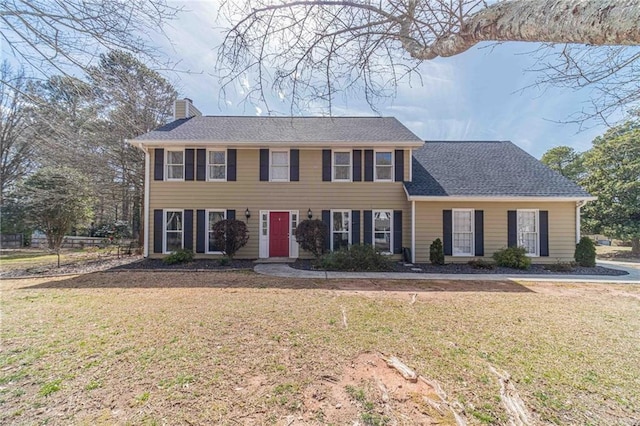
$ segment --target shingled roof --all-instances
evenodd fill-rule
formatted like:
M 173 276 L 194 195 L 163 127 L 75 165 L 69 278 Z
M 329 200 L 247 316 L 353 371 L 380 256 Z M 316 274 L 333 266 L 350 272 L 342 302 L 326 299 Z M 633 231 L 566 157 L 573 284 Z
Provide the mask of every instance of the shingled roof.
M 134 142 L 154 142 L 171 141 L 229 143 L 245 143 L 249 144 L 274 142 L 281 143 L 303 143 L 324 142 L 339 143 L 370 142 L 409 143 L 415 145 L 422 142 L 419 138 L 396 119 L 392 117 L 269 117 L 247 116 L 199 116 L 185 119 L 180 119 L 135 138 Z
M 509 141 L 490 141 L 486 142 L 468 141 L 451 142 L 441 141 L 427 141 L 422 147 L 413 151 L 413 181 L 404 183 L 409 196 L 492 197 L 548 197 L 591 198 L 589 194 L 576 184 L 549 168 Z

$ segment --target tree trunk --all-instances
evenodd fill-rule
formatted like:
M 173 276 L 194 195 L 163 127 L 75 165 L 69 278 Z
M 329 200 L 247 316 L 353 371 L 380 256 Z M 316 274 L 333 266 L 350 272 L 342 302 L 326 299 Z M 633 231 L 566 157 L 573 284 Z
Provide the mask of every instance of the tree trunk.
M 464 52 L 479 42 L 488 41 L 521 41 L 551 43 L 569 43 L 599 45 L 640 45 L 640 7 L 636 1 L 628 0 L 512 0 L 494 4 L 481 10 L 466 20 L 462 25 L 460 32 L 436 39 L 432 44 L 424 45 L 412 37 L 410 25 L 403 26 L 400 36 L 404 48 L 416 59 L 432 59 L 439 56 L 446 57 Z
M 632 254 L 634 254 L 640 256 L 640 237 L 635 237 L 637 238 L 632 238 L 631 243 L 632 241 Z

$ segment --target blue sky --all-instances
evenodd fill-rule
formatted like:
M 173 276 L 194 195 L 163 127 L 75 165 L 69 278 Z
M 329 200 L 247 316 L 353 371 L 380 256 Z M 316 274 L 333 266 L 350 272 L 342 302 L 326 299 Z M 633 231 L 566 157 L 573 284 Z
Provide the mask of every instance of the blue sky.
M 588 149 L 593 138 L 607 129 L 599 124 L 579 133 L 578 125 L 558 123 L 578 111 L 589 99 L 589 90 L 576 91 L 569 89 L 547 88 L 543 91 L 536 88 L 523 89 L 535 82 L 535 73 L 525 71 L 532 66 L 534 59 L 530 53 L 537 47 L 529 43 L 506 43 L 489 47 L 475 47 L 461 55 L 425 62 L 420 68 L 423 84 L 406 82 L 400 86 L 396 98 L 377 107 L 381 115 L 396 117 L 421 138 L 435 140 L 510 140 L 538 158 L 548 149 L 560 145 L 568 145 L 580 151 Z M 182 96 L 190 97 L 203 113 L 209 115 L 253 115 L 257 113 L 256 108 L 240 101 L 240 95 L 231 95 L 226 99 L 220 99 L 219 80 L 215 74 L 216 48 L 221 39 L 220 23 L 216 22 L 216 1 L 190 1 L 185 3 L 186 9 L 166 32 L 171 44 L 164 42 L 162 48 L 170 58 L 180 61 L 179 68 L 189 69 L 192 73 L 178 73 L 170 77 L 176 84 Z M 355 96 L 346 101 L 339 97 L 336 101 L 334 115 L 375 115 L 363 99 Z M 284 104 L 281 111 L 287 111 L 288 107 Z

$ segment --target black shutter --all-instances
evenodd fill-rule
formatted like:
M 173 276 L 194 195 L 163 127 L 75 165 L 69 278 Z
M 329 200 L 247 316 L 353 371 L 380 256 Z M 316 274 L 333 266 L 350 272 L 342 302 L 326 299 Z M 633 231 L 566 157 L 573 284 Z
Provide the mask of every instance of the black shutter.
M 229 210 L 229 208 L 226 212 L 226 219 L 229 220 L 235 220 L 236 218 L 236 210 Z
M 185 149 L 185 181 L 194 181 L 194 173 L 195 149 Z
M 517 212 L 513 210 L 508 210 L 508 247 L 517 247 Z
M 362 150 L 353 150 L 352 157 L 353 164 L 352 165 L 353 169 L 353 173 L 352 180 L 357 182 L 362 181 Z
M 208 237 L 206 228 L 205 210 L 197 210 L 196 233 L 196 253 L 205 253 L 205 249 L 207 242 Z
M 539 223 L 540 233 L 540 256 L 549 256 L 549 236 L 548 227 L 549 223 L 548 216 L 548 211 L 539 211 L 539 219 L 540 225 Z
M 154 151 L 154 180 L 164 180 L 164 149 L 160 148 L 156 148 Z
M 299 181 L 299 149 L 290 149 L 290 181 L 295 182 Z
M 322 181 L 331 181 L 331 150 L 327 149 L 323 149 L 322 152 Z
M 196 180 L 201 181 L 205 181 L 206 179 L 206 149 L 197 149 L 196 156 Z
M 159 209 L 154 209 L 154 234 L 153 253 L 163 253 L 163 210 Z
M 474 215 L 475 215 L 474 220 L 475 245 L 474 243 L 475 248 L 474 252 L 475 256 L 484 256 L 484 241 L 483 210 L 475 210 Z
M 374 150 L 364 150 L 364 181 L 373 181 L 374 175 L 373 170 Z
M 360 245 L 360 210 L 351 210 L 351 245 Z
M 402 211 L 400 210 L 394 210 L 393 215 L 393 254 L 402 254 L 402 243 L 403 245 L 402 238 L 403 230 Z
M 452 254 L 452 210 L 443 210 L 443 244 L 444 254 L 451 256 Z
M 237 149 L 227 149 L 227 181 L 236 181 L 237 169 Z
M 395 150 L 395 180 L 396 182 L 400 182 L 404 181 L 404 150 Z
M 365 210 L 363 220 L 363 243 L 365 244 L 372 245 L 373 241 L 372 228 L 373 230 L 372 217 L 372 210 Z
M 260 163 L 259 167 L 260 181 L 269 181 L 269 149 L 260 149 Z
M 193 210 L 185 210 L 184 213 L 184 230 L 183 228 L 184 236 L 183 240 L 184 242 L 184 249 L 193 250 Z
M 327 251 L 330 250 L 331 245 L 330 244 L 332 238 L 331 229 L 331 214 L 330 210 L 322 210 L 322 220 L 327 227 L 327 235 L 328 237 L 325 242 L 325 248 Z

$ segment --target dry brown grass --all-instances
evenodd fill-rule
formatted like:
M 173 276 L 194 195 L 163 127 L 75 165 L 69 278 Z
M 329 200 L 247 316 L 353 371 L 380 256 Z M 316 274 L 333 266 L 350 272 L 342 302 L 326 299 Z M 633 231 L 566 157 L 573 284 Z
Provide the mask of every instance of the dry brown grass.
M 343 379 L 346 370 L 363 351 L 396 355 L 422 375 L 438 381 L 451 399 L 462 404 L 470 423 L 506 423 L 507 417 L 499 399 L 500 385 L 489 365 L 510 373 L 516 388 L 536 420 L 561 424 L 631 424 L 640 417 L 640 287 L 629 285 L 518 283 L 352 281 L 300 280 L 263 277 L 250 273 L 158 273 L 124 272 L 89 274 L 72 278 L 2 280 L 2 349 L 0 353 L 0 424 L 300 424 L 369 422 L 411 424 L 407 418 L 391 413 L 378 414 L 379 402 L 371 384 L 351 389 L 352 397 L 339 409 L 331 397 L 311 403 L 309 391 L 328 378 Z M 348 328 L 343 327 L 342 311 L 346 313 Z M 418 293 L 416 302 L 411 304 L 413 293 Z
M 640 263 L 640 256 L 634 255 L 631 251 L 631 247 L 611 246 L 596 246 L 596 254 L 598 259 L 612 260 L 616 260 L 635 263 Z

